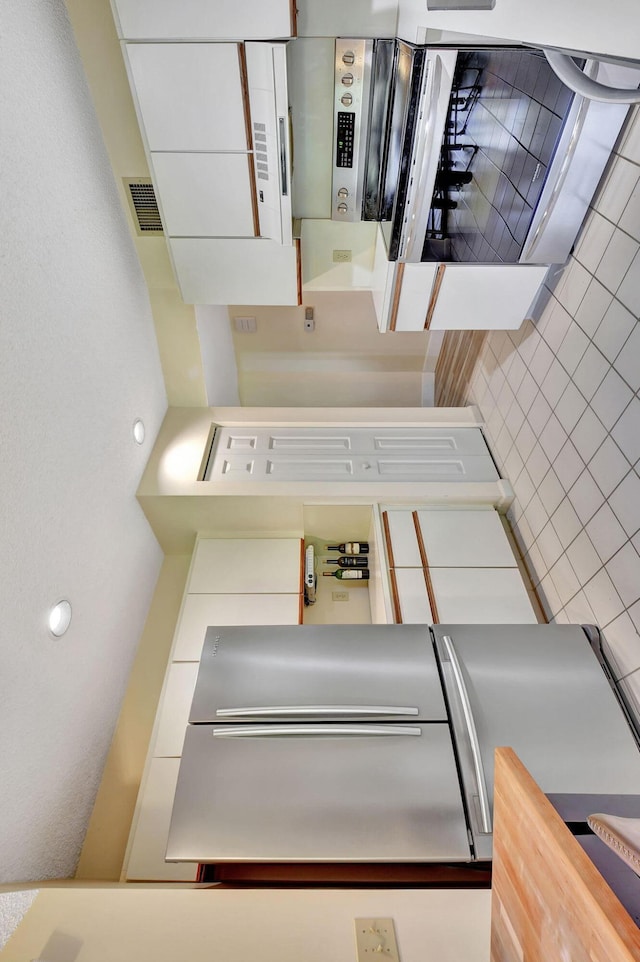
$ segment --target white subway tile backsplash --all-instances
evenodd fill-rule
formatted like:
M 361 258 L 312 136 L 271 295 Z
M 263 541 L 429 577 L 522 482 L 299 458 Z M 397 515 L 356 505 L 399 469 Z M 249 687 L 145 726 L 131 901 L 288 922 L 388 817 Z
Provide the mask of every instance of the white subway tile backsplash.
M 613 299 L 612 293 L 598 281 L 594 278 L 589 285 L 582 301 L 575 314 L 575 319 L 585 333 L 592 338 L 606 313 Z
M 570 378 L 558 360 L 554 357 L 552 363 L 546 376 L 541 385 L 541 390 L 544 396 L 553 409 L 555 408 L 570 382 Z
M 553 462 L 568 439 L 565 431 L 556 416 L 552 414 L 545 426 L 540 436 L 540 443 L 545 453 L 551 462 Z
M 537 442 L 529 457 L 527 463 L 527 469 L 532 481 L 537 489 L 546 475 L 550 467 L 550 463 L 540 444 Z
M 571 439 L 580 456 L 585 463 L 589 462 L 606 437 L 606 430 L 591 408 L 587 407 L 571 434 Z
M 640 316 L 640 251 L 635 256 L 617 291 L 617 297 L 629 310 L 636 317 Z
M 589 521 L 602 505 L 605 499 L 590 473 L 586 468 L 570 490 L 568 496 L 583 526 Z
M 555 354 L 573 322 L 572 316 L 555 298 L 551 298 L 550 303 L 551 308 L 547 323 L 542 330 L 543 337 L 550 348 Z
M 633 537 L 640 528 L 640 479 L 634 470 L 631 470 L 614 491 L 608 500 L 611 507 L 629 537 Z
M 570 623 L 577 624 L 593 624 L 596 619 L 593 611 L 583 590 L 576 592 L 573 598 L 569 600 L 564 609 L 564 613 Z
M 569 313 L 574 316 L 581 302 L 592 279 L 592 275 L 575 259 L 571 259 L 568 267 L 565 271 L 563 280 L 555 293 L 556 297 Z
M 596 277 L 611 293 L 615 294 L 619 287 L 639 249 L 639 242 L 617 227 L 597 269 Z
M 557 352 L 557 357 L 570 376 L 572 375 L 589 345 L 589 340 L 586 334 L 582 330 L 577 323 L 573 322 L 569 328 Z
M 585 584 L 602 566 L 601 560 L 584 529 L 583 529 L 577 537 L 567 549 L 567 555 L 576 574 L 581 584 Z
M 534 434 L 539 436 L 547 423 L 552 413 L 551 407 L 542 392 L 538 392 L 527 414 L 527 420 Z
M 556 532 L 550 520 L 542 530 L 537 538 L 536 545 L 543 560 L 546 572 L 557 562 L 564 549 Z
M 559 480 L 564 488 L 565 492 L 569 490 L 583 470 L 585 465 L 570 438 L 565 444 L 553 462 L 553 466 Z
M 625 607 L 629 607 L 640 598 L 640 557 L 629 540 L 606 564 L 606 569 L 620 596 Z
M 555 408 L 555 413 L 565 430 L 570 434 L 584 412 L 587 405 L 587 403 L 581 392 L 577 389 L 573 381 L 569 381 L 567 386 Z
M 566 554 L 563 554 L 549 572 L 564 607 L 580 589 L 580 584 L 574 571 Z
M 632 465 L 636 463 L 640 457 L 640 400 L 635 396 L 611 430 L 611 435 L 625 456 Z
M 542 501 L 550 515 L 553 514 L 565 495 L 564 489 L 560 483 L 554 469 L 550 468 L 538 487 L 538 492 Z
M 604 378 L 610 366 L 609 362 L 594 344 L 589 344 L 573 375 L 573 381 L 587 400 L 591 399 Z
M 618 149 L 618 153 L 640 165 L 640 108 L 636 106 L 631 109 L 625 125 Z
M 640 638 L 635 625 L 627 612 L 623 613 L 601 630 L 606 649 L 617 679 L 621 678 L 640 667 Z
M 636 239 L 640 241 L 640 182 L 637 182 L 622 213 L 618 222 L 620 227 Z
M 568 497 L 565 497 L 552 516 L 551 520 L 561 542 L 565 549 L 569 546 L 582 529 L 583 526 Z
M 639 167 L 624 157 L 617 156 L 613 159 L 608 176 L 596 200 L 596 209 L 609 220 L 616 224 L 622 215 L 629 197 L 637 184 L 640 173 Z
M 614 585 L 606 570 L 602 567 L 584 587 L 584 591 L 588 601 L 594 613 L 597 625 L 605 626 L 618 617 L 624 607 Z
M 574 255 L 579 262 L 589 271 L 594 274 L 614 232 L 615 225 L 596 210 L 593 210 L 585 224 L 582 234 Z

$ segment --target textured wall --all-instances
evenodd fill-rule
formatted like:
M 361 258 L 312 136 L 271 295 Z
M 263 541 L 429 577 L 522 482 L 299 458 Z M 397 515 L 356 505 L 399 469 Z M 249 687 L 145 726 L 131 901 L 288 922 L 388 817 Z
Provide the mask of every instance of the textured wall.
M 3 0 L 0 45 L 0 167 L 3 176 L 0 215 L 0 660 L 0 881 L 65 876 L 73 872 L 162 555 L 134 495 L 150 447 L 167 406 L 146 290 L 119 202 L 62 0 Z M 44 625 L 48 606 L 63 596 L 72 600 L 73 623 L 65 638 L 53 641 Z M 140 448 L 132 441 L 131 424 L 138 415 L 146 421 L 148 442 Z

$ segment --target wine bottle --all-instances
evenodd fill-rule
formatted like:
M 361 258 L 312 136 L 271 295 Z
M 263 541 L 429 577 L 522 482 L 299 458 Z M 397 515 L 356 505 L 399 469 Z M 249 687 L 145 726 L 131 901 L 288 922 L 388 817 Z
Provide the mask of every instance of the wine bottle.
M 365 580 L 369 578 L 369 569 L 365 568 L 339 569 L 333 572 L 324 571 L 322 576 L 329 577 L 334 577 L 340 580 L 360 579 Z
M 328 545 L 327 549 L 331 551 L 336 551 L 342 554 L 353 555 L 368 554 L 369 550 L 369 543 L 365 542 L 347 542 L 336 545 Z
M 343 556 L 337 559 L 333 559 L 325 560 L 325 564 L 337 565 L 342 568 L 366 568 L 368 565 L 368 557 L 365 555 L 355 555 L 351 556 Z

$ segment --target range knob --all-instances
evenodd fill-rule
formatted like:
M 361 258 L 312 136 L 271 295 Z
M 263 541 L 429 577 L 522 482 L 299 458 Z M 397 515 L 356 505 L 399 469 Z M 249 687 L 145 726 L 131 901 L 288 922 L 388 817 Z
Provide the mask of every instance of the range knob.
M 354 83 L 354 78 L 352 74 L 348 73 L 342 76 L 341 81 L 344 86 L 350 86 Z
M 349 50 L 344 53 L 342 57 L 342 60 L 345 65 L 353 65 L 355 61 L 355 56 L 354 52 Z
M 349 106 L 353 103 L 353 97 L 350 93 L 346 92 L 341 98 L 341 103 L 345 106 Z
M 347 188 L 341 187 L 343 188 L 338 189 L 337 194 L 338 198 L 345 199 L 349 196 L 349 192 Z
M 347 204 L 343 203 L 337 205 L 337 212 L 341 214 L 345 214 L 348 212 L 348 208 Z

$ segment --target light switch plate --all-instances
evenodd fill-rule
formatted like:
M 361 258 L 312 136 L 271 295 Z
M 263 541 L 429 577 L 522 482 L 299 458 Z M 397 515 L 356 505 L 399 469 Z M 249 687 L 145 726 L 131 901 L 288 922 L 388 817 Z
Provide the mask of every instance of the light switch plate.
M 355 926 L 357 955 L 358 962 L 374 962 L 378 959 L 384 959 L 390 962 L 399 962 L 399 957 L 395 933 L 393 918 L 356 918 L 354 922 Z

